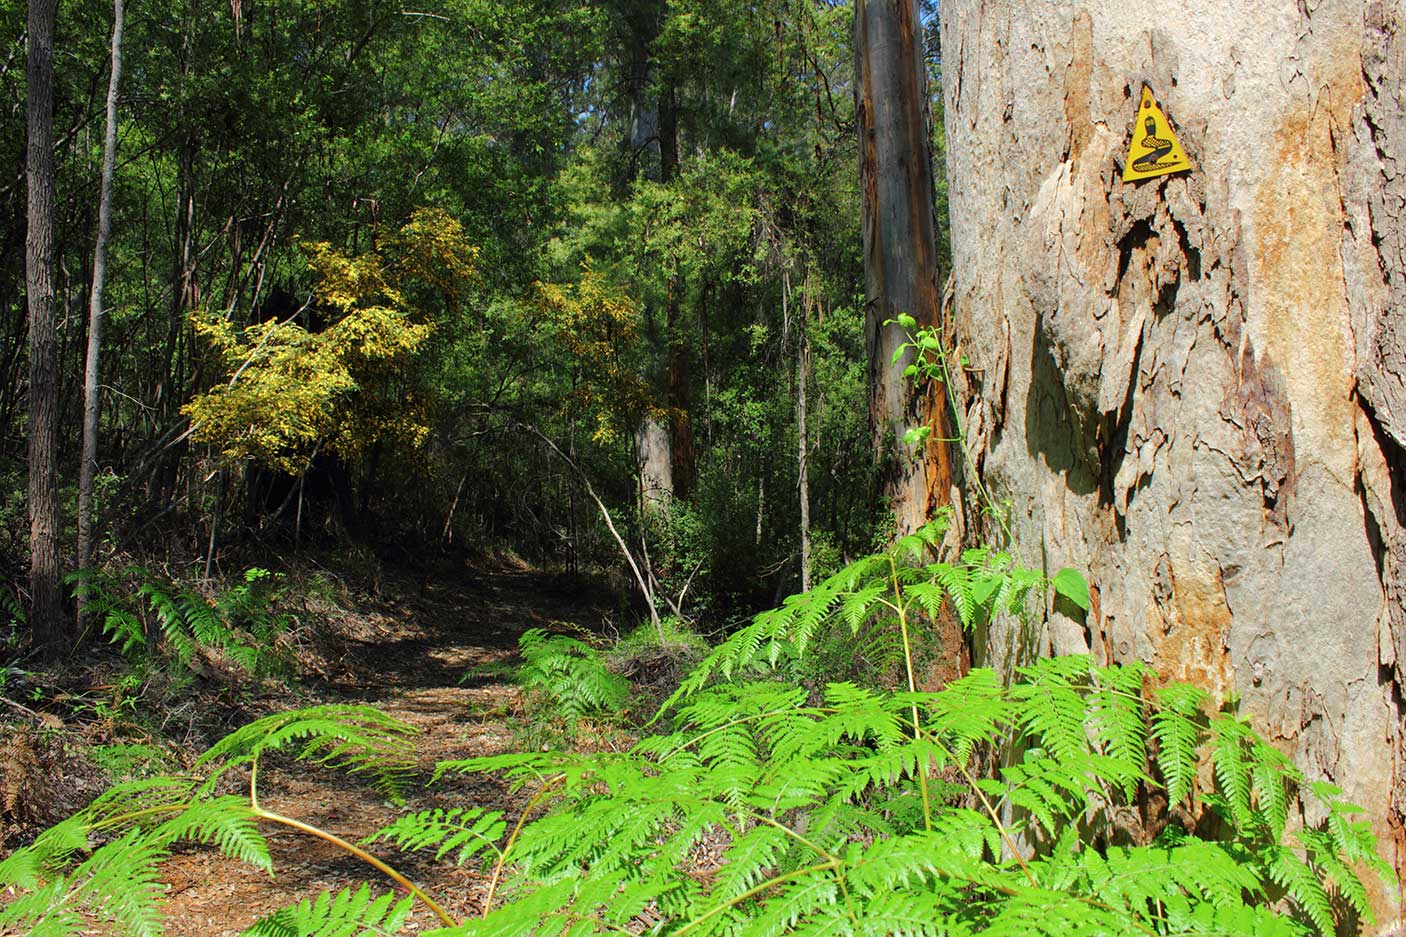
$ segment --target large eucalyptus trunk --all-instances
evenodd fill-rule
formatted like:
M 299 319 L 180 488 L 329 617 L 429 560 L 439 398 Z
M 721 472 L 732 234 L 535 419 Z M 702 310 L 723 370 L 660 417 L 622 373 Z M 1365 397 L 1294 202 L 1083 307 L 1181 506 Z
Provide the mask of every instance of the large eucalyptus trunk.
M 866 290 L 866 342 L 869 361 L 870 415 L 876 451 L 884 468 L 884 493 L 893 507 L 899 533 L 909 533 L 949 500 L 952 479 L 941 389 L 919 388 L 903 376 L 903 368 L 912 362 L 911 350 L 894 358 L 909 336 L 895 320 L 901 315 L 912 316 L 919 328 L 935 326 L 940 305 L 924 44 L 917 0 L 857 0 L 855 6 L 856 108 L 860 139 Z M 928 424 L 933 430 L 921 447 L 904 444 L 906 429 Z
M 1240 710 L 1313 777 L 1333 780 L 1366 810 L 1398 871 L 1406 854 L 1406 732 L 1401 719 L 1406 666 L 1406 428 L 1406 219 L 1405 39 L 1399 3 L 1339 0 L 1308 4 L 1229 0 L 1185 7 L 1092 0 L 945 0 L 942 27 L 956 315 L 970 369 L 965 441 L 995 500 L 1009 499 L 1008 530 L 1023 561 L 1053 570 L 1068 564 L 1088 570 L 1094 607 L 1082 622 L 1051 610 L 1038 630 L 998 630 L 983 641 L 988 658 L 1006 669 L 1036 653 L 1090 652 L 1097 661 L 1148 661 L 1163 677 L 1195 681 L 1223 700 L 1238 693 Z M 1143 83 L 1159 98 L 1193 164 L 1192 171 L 1128 184 L 1120 176 Z M 1381 925 L 1400 920 L 1391 895 L 1378 893 Z

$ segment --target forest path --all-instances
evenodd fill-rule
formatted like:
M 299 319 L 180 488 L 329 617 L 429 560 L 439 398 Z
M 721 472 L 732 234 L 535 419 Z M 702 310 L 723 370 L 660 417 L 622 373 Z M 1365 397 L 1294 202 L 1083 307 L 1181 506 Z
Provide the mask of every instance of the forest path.
M 276 759 L 260 771 L 260 801 L 266 807 L 356 842 L 408 811 L 473 806 L 515 812 L 515 800 L 501 784 L 485 776 L 458 777 L 431 787 L 426 784 L 437 761 L 493 754 L 519 747 L 511 712 L 517 689 L 494 678 L 462 679 L 478 668 L 512 659 L 520 633 L 535 626 L 601 629 L 608 616 L 590 595 L 557 578 L 539 572 L 484 572 L 455 585 L 407 586 L 403 600 L 375 601 L 373 609 L 330 614 L 331 638 L 324 644 L 324 678 L 305 687 L 304 706 L 322 702 L 365 703 L 416 727 L 415 750 L 423 784 L 411 784 L 404 808 L 386 802 L 363 780 L 338 771 Z M 297 901 L 367 881 L 378 895 L 393 886 L 375 870 L 331 844 L 292 830 L 265 824 L 275 868 L 275 877 L 219 856 L 212 848 L 187 847 L 165 864 L 167 933 L 176 937 L 223 937 L 239 934 L 258 918 Z M 458 869 L 427 854 L 397 855 L 391 848 L 372 846 L 371 850 L 432 895 L 458 921 L 480 913 L 489 882 L 474 864 Z M 414 933 L 440 926 L 436 918 L 417 902 L 405 932 Z

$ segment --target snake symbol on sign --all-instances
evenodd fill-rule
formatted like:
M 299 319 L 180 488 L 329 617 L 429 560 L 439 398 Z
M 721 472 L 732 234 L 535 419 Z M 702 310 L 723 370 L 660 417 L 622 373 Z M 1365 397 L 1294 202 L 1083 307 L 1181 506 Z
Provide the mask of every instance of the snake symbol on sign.
M 1123 175 L 1124 181 L 1132 181 L 1190 169 L 1191 164 L 1149 88 L 1144 86 L 1132 133 Z
M 1159 164 L 1160 160 L 1171 152 L 1174 146 L 1174 141 L 1170 139 L 1164 139 L 1157 136 L 1157 122 L 1154 116 L 1148 115 L 1144 120 L 1145 135 L 1140 142 L 1145 147 L 1151 151 L 1135 161 L 1133 165 L 1138 172 L 1151 172 L 1173 165 L 1175 161 L 1169 161 L 1165 164 Z

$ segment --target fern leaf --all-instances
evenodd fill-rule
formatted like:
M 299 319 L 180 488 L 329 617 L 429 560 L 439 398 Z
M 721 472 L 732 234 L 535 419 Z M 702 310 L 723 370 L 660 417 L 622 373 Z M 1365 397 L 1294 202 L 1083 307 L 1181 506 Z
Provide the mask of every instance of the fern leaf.
M 409 737 L 415 731 L 413 727 L 372 707 L 353 705 L 323 705 L 268 716 L 235 730 L 206 751 L 196 762 L 197 766 L 231 765 L 253 761 L 268 751 L 295 746 L 295 757 L 373 776 L 378 791 L 399 801 L 405 775 L 414 768 L 413 747 Z
M 76 906 L 86 906 L 101 914 L 103 919 L 116 925 L 119 932 L 137 937 L 159 937 L 163 929 L 158 905 L 165 892 L 159 874 L 159 862 L 167 855 L 164 845 L 154 838 L 143 836 L 140 830 L 132 830 L 122 837 L 98 849 L 74 871 L 71 877 L 70 903 Z
M 1201 706 L 1208 697 L 1204 690 L 1185 684 L 1173 684 L 1156 691 L 1155 697 L 1158 707 L 1152 714 L 1151 736 L 1157 741 L 1157 765 L 1166 781 L 1169 800 L 1174 804 L 1183 802 L 1193 788 L 1196 776 L 1197 752 L 1202 733 L 1197 721 Z
M 178 816 L 162 824 L 153 831 L 152 836 L 155 841 L 162 843 L 186 840 L 204 844 L 215 844 L 223 854 L 272 874 L 273 866 L 265 838 L 258 831 L 256 818 L 245 797 L 226 796 L 194 802 Z
M 368 886 L 363 884 L 355 893 L 348 888 L 334 894 L 325 891 L 314 900 L 306 900 L 265 917 L 244 931 L 244 937 L 381 937 L 399 930 L 411 907 L 412 898 L 408 897 L 396 902 L 390 893 L 373 898 Z
M 710 895 L 715 901 L 729 902 L 739 897 L 762 880 L 789 844 L 785 833 L 771 826 L 757 825 L 739 837 L 724 852 L 724 862 L 715 879 Z
M 1334 933 L 1334 920 L 1330 899 L 1325 888 L 1314 870 L 1288 847 L 1277 846 L 1267 849 L 1269 859 L 1267 867 L 1270 878 L 1285 891 L 1322 935 Z
M 404 816 L 366 838 L 363 843 L 389 841 L 405 852 L 433 848 L 437 860 L 455 852 L 455 864 L 462 866 L 470 859 L 485 851 L 499 852 L 496 844 L 507 829 L 501 811 L 487 811 L 476 807 L 448 809 L 432 809 Z
M 1252 732 L 1244 722 L 1223 714 L 1218 714 L 1210 719 L 1213 764 L 1219 791 L 1224 798 L 1230 814 L 1229 818 L 1238 828 L 1249 828 L 1254 822 L 1251 807 L 1252 781 L 1250 771 L 1251 764 L 1244 750 Z

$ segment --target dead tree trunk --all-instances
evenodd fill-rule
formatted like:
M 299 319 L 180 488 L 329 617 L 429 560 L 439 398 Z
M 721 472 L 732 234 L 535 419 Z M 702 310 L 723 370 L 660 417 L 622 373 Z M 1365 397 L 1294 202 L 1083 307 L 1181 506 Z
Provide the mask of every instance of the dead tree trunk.
M 1401 694 L 1406 681 L 1406 479 L 1406 229 L 1406 121 L 1398 105 L 1406 91 L 1406 32 L 1399 3 L 1351 0 L 1308 5 L 1229 0 L 1192 15 L 1164 7 L 1097 0 L 950 0 L 941 6 L 956 318 L 970 367 L 966 443 L 996 501 L 1009 498 L 1009 530 L 1026 564 L 1088 569 L 1095 602 L 1084 622 L 1051 612 L 1035 635 L 997 628 L 985 643 L 987 658 L 1006 669 L 1036 653 L 1088 652 L 1098 661 L 1149 661 L 1164 678 L 1195 681 L 1222 699 L 1238 693 L 1242 710 L 1313 777 L 1331 779 L 1367 810 L 1396 869 L 1406 867 L 1406 733 Z M 1121 176 L 1143 83 L 1158 97 L 1193 165 L 1191 172 L 1126 183 Z M 1379 924 L 1399 920 L 1393 897 L 1378 893 Z
M 33 643 L 52 652 L 61 647 L 66 633 L 60 588 L 60 527 L 57 464 L 58 383 L 55 310 L 54 266 L 53 47 L 57 0 L 30 0 L 28 12 L 27 109 L 28 130 L 26 179 L 27 193 L 26 283 L 29 324 L 29 354 L 28 489 L 31 563 L 30 568 L 31 607 L 29 621 Z

